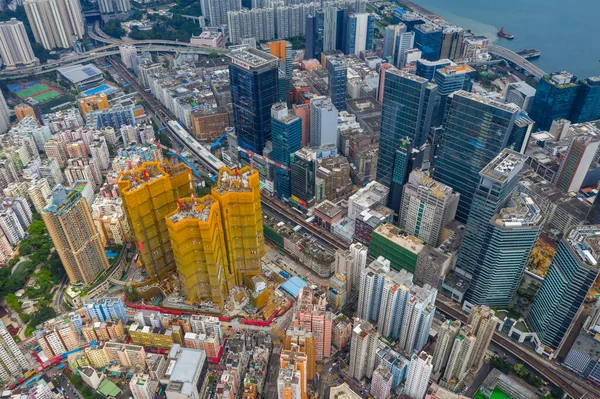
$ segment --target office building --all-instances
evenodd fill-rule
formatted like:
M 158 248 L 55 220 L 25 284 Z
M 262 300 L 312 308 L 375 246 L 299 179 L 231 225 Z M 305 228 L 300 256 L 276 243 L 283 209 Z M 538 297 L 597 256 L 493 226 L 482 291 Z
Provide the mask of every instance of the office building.
M 387 202 L 394 211 L 398 212 L 402 194 L 402 186 L 406 183 L 409 174 L 417 165 L 409 165 L 408 159 L 403 159 L 398 155 L 397 150 L 402 150 L 401 140 L 407 140 L 417 152 L 425 143 L 433 114 L 435 100 L 437 93 L 437 87 L 421 77 L 394 69 L 389 69 L 386 73 L 384 92 L 385 101 L 382 105 L 381 127 L 377 171 L 377 181 L 387 187 L 391 187 L 391 194 Z
M 397 68 L 402 68 L 406 63 L 405 51 L 414 47 L 414 39 L 415 35 L 413 31 L 408 31 L 406 25 L 401 23 L 396 25 L 390 25 L 386 28 L 384 46 L 384 58 L 387 58 L 389 63 L 393 65 Z
M 440 59 L 449 59 L 453 60 L 461 58 L 464 35 L 465 32 L 463 28 L 455 26 L 444 26 L 442 29 L 442 40 L 440 54 Z
M 0 133 L 3 133 L 7 131 L 10 127 L 10 115 L 7 103 L 6 102 L 4 96 L 2 92 L 0 92 Z
M 505 149 L 480 172 L 481 180 L 474 197 L 456 267 L 457 273 L 470 280 L 470 286 L 465 299 L 471 304 L 501 307 L 509 305 L 516 290 L 529 258 L 530 253 L 538 237 L 543 221 L 541 210 L 529 196 L 514 192 L 526 160 L 525 156 L 510 150 Z
M 307 148 L 303 148 L 290 156 L 290 168 L 292 201 L 296 198 L 295 202 L 302 207 L 306 209 L 314 205 L 316 190 L 316 157 L 314 152 Z
M 183 348 L 178 345 L 174 345 L 169 349 L 168 360 L 168 364 L 165 376 L 168 381 L 165 393 L 167 399 L 198 399 L 200 394 L 199 389 L 201 387 L 207 372 L 208 360 L 204 351 L 196 349 Z
M 123 13 L 128 12 L 131 8 L 131 4 L 130 0 L 99 0 L 98 3 L 99 9 L 101 14 Z M 131 69 L 131 63 L 129 65 L 125 64 Z
M 347 29 L 346 30 L 345 48 L 342 49 L 345 54 L 353 54 L 359 57 L 362 51 L 372 50 L 375 24 L 375 16 L 372 14 L 362 12 L 364 13 L 353 13 L 349 14 L 346 24 Z
M 307 16 L 305 21 L 306 43 L 306 49 L 305 58 L 310 59 L 314 58 L 319 59 L 323 51 L 324 21 L 324 15 L 322 11 L 317 11 L 314 13 Z
M 442 184 L 430 178 L 422 170 L 416 170 L 410 173 L 408 181 L 404 186 L 400 213 L 399 226 L 421 240 L 435 247 L 441 243 L 442 233 L 444 226 L 454 219 L 459 199 L 459 194 L 454 192 L 451 187 Z
M 166 223 L 179 279 L 181 288 L 187 300 L 193 303 L 209 300 L 218 311 L 222 310 L 230 289 L 235 285 L 235 276 L 228 262 L 222 218 L 218 203 L 212 196 L 208 195 L 199 199 L 189 198 L 178 198 L 178 209 L 166 215 Z
M 141 262 L 145 266 L 148 279 L 161 279 L 169 272 L 175 268 L 175 264 L 167 227 L 165 216 L 177 209 L 176 199 L 190 196 L 190 171 L 184 164 L 173 166 L 156 162 L 145 162 L 135 169 L 126 170 L 121 172 L 118 177 L 117 182 L 127 220 L 136 243 Z
M 579 123 L 591 121 L 595 121 L 600 119 L 600 76 L 590 77 L 579 82 L 580 86 L 578 95 L 573 106 L 570 119 L 573 123 Z
M 408 373 L 404 389 L 404 393 L 412 399 L 423 399 L 428 387 L 433 368 L 433 357 L 422 351 L 418 354 L 413 354 L 410 359 L 410 364 L 408 369 Z
M 238 137 L 238 143 L 243 148 L 262 155 L 266 141 L 271 140 L 271 106 L 278 101 L 278 58 L 274 56 L 252 48 L 240 50 L 232 53 L 229 69 L 235 131 Z
M 288 198 L 291 196 L 290 163 L 290 156 L 302 148 L 302 120 L 287 108 L 286 103 L 277 103 L 272 106 L 271 113 L 272 118 L 271 123 L 271 136 L 273 145 L 272 160 L 284 166 L 274 168 L 275 180 L 275 191 L 280 198 Z
M 477 339 L 469 361 L 469 367 L 476 373 L 483 364 L 484 357 L 499 323 L 499 319 L 495 316 L 495 312 L 486 306 L 476 306 L 471 309 L 467 323 L 469 325 L 473 328 L 473 333 Z
M 389 61 L 393 62 L 395 52 L 396 42 L 398 35 L 406 31 L 406 26 L 403 24 L 397 24 L 395 25 L 390 25 L 386 26 L 384 38 L 383 57 Z
M 444 127 L 444 133 L 439 145 L 438 156 L 432 178 L 451 187 L 460 194 L 460 198 L 455 219 L 462 223 L 466 223 L 475 192 L 480 180 L 479 172 L 506 147 L 512 132 L 520 109 L 513 104 L 504 104 L 464 91 L 458 91 L 451 95 L 451 105 L 447 114 Z
M 10 70 L 33 66 L 39 63 L 39 61 L 34 54 L 24 26 L 23 22 L 19 21 L 12 17 L 9 21 L 0 22 L 0 55 L 6 70 Z
M 206 18 L 207 25 L 212 26 L 219 27 L 228 23 L 227 15 L 229 11 L 237 11 L 241 10 L 242 6 L 241 0 L 201 0 L 200 3 L 202 11 L 202 15 Z
M 572 138 L 567 151 L 561 162 L 554 182 L 559 189 L 568 192 L 577 192 L 580 190 L 585 177 L 596 158 L 596 154 L 600 145 L 600 138 L 593 136 L 581 136 Z
M 455 386 L 468 374 L 471 356 L 475 347 L 476 340 L 471 326 L 467 325 L 461 328 L 454 341 L 445 371 L 443 375 L 443 379 L 449 386 Z
M 337 126 L 338 110 L 329 98 L 324 96 L 320 96 L 312 99 L 310 103 L 310 145 L 313 147 L 319 147 L 330 144 L 337 144 Z
M 449 59 L 441 59 L 434 61 L 430 61 L 425 59 L 421 59 L 416 62 L 416 74 L 430 81 L 433 81 L 436 71 L 443 68 L 455 64 Z M 458 88 L 462 90 L 462 87 Z
M 553 350 L 559 349 L 567 335 L 569 329 L 586 297 L 589 290 L 599 273 L 598 260 L 600 249 L 598 238 L 600 234 L 600 229 L 598 225 L 572 227 L 566 236 L 562 238 L 544 281 L 534 299 L 528 318 L 530 325 L 543 345 Z
M 415 272 L 418 257 L 425 245 L 420 239 L 401 230 L 396 226 L 387 223 L 381 225 L 374 230 L 371 239 L 371 244 L 369 248 L 369 255 L 375 258 L 382 256 L 391 261 L 391 267 L 395 270 L 407 269 L 411 274 Z
M 365 377 L 372 378 L 375 363 L 377 344 L 378 346 L 378 334 L 374 327 L 371 323 L 359 319 L 355 319 L 351 340 L 350 357 L 348 373 L 350 377 L 360 381 Z
M 573 107 L 579 94 L 580 87 L 575 76 L 564 71 L 559 73 L 554 73 L 547 75 L 540 79 L 536 88 L 536 93 L 531 105 L 530 117 L 536 122 L 536 129 L 541 130 L 548 130 L 554 120 L 561 118 L 570 119 L 573 111 Z
M 524 112 L 530 112 L 532 102 L 535 96 L 536 90 L 525 82 L 520 80 L 519 82 L 509 83 L 506 87 L 504 93 L 504 97 L 506 102 L 510 102 L 515 104 L 521 108 Z
M 217 186 L 212 189 L 212 196 L 219 203 L 225 237 L 228 261 L 230 265 L 234 266 L 235 285 L 245 284 L 247 286 L 252 286 L 250 280 L 261 272 L 261 260 L 265 253 L 261 203 L 260 198 L 260 184 L 258 172 L 248 166 L 239 170 L 233 171 L 227 168 L 222 168 L 219 173 Z
M 441 371 L 446 365 L 448 361 L 452 347 L 461 327 L 461 323 L 458 321 L 447 320 L 442 325 L 438 332 L 435 348 L 433 354 L 433 372 L 436 373 Z
M 70 48 L 74 40 L 82 39 L 84 34 L 84 26 L 80 3 L 76 0 L 25 0 L 23 4 L 36 42 L 41 44 L 46 50 L 52 50 L 55 48 Z
M 422 54 L 422 58 L 431 61 L 437 61 L 440 57 L 443 37 L 442 28 L 434 23 L 424 23 L 415 26 L 413 30 L 415 34 L 415 47 L 419 49 Z
M 329 94 L 332 103 L 337 110 L 340 111 L 346 110 L 346 102 L 347 92 L 346 88 L 347 82 L 347 67 L 340 58 L 327 57 L 328 83 Z
M 89 207 L 79 191 L 74 190 L 67 194 L 63 186 L 59 185 L 52 190 L 51 201 L 42 211 L 42 217 L 69 278 L 72 283 L 80 282 L 86 285 L 91 284 L 97 276 L 110 266 L 99 234 L 94 224 Z

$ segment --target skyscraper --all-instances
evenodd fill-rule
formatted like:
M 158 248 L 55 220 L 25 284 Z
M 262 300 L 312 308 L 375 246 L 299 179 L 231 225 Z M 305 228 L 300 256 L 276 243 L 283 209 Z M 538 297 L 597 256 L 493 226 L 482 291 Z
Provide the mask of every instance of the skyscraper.
M 306 29 L 305 27 L 306 35 L 306 45 L 305 58 L 310 59 L 315 58 L 319 59 L 322 51 L 323 53 L 324 29 L 324 16 L 322 11 L 317 11 L 312 15 L 306 16 Z
M 414 353 L 411 357 L 406 381 L 404 389 L 404 393 L 413 399 L 422 399 L 426 393 L 433 368 L 433 357 L 422 351 L 418 355 Z
M 40 62 L 34 54 L 24 26 L 23 22 L 19 21 L 12 17 L 10 21 L 0 22 L 0 55 L 7 70 L 32 66 Z
M 374 370 L 375 361 L 378 342 L 378 334 L 372 324 L 356 318 L 352 332 L 350 353 L 349 368 L 348 374 L 359 382 L 365 377 L 371 378 Z
M 117 182 L 127 220 L 132 232 L 143 265 L 145 266 L 148 278 L 159 281 L 175 268 L 175 263 L 165 217 L 177 208 L 176 199 L 190 196 L 190 170 L 183 164 L 172 166 L 155 162 L 145 162 L 137 168 L 120 172 Z
M 377 181 L 387 187 L 392 188 L 388 203 L 397 213 L 402 195 L 402 187 L 408 178 L 410 171 L 408 165 L 408 155 L 412 155 L 413 150 L 406 154 L 405 160 L 398 156 L 397 151 L 407 150 L 407 145 L 399 145 L 403 139 L 408 142 L 416 152 L 425 142 L 428 134 L 437 94 L 437 87 L 425 79 L 412 74 L 394 69 L 386 70 L 384 93 L 385 100 L 382 106 L 381 129 L 379 145 L 379 153 L 377 169 Z M 399 176 L 394 176 L 395 169 L 403 169 Z
M 440 244 L 442 230 L 446 224 L 454 219 L 460 195 L 454 192 L 451 187 L 442 184 L 430 178 L 422 170 L 414 170 L 409 176 L 408 182 L 404 186 L 400 214 L 399 226 L 423 241 L 435 247 Z
M 461 323 L 458 321 L 447 320 L 442 325 L 438 333 L 435 349 L 433 353 L 433 372 L 437 373 L 445 367 L 448 361 L 452 347 L 461 327 Z
M 277 380 L 279 399 L 305 399 L 308 397 L 307 374 L 307 355 L 301 351 L 297 344 L 292 344 L 290 350 L 283 350 L 280 357 L 280 372 Z M 300 389 L 299 396 L 292 391 L 297 391 L 298 386 Z M 291 374 L 293 377 L 289 378 Z
M 273 146 L 272 159 L 289 169 L 274 167 L 275 187 L 275 191 L 280 198 L 289 198 L 291 196 L 290 165 L 290 156 L 294 153 L 302 148 L 302 120 L 289 110 L 285 103 L 277 103 L 272 106 L 271 111 L 271 134 Z
M 359 296 L 357 312 L 357 316 L 361 319 L 374 322 L 378 321 L 380 313 L 379 311 L 382 304 L 382 297 L 385 280 L 386 275 L 390 272 L 390 261 L 380 257 L 368 265 L 370 266 L 362 271 L 360 279 Z
M 323 9 L 323 51 L 328 52 L 336 50 L 337 40 L 337 35 L 338 29 L 337 25 L 338 17 L 338 9 L 334 7 L 328 6 Z
M 446 58 L 443 58 L 435 61 L 430 61 L 425 59 L 421 59 L 417 60 L 416 65 L 416 74 L 419 76 L 431 81 L 433 81 L 435 74 L 438 69 L 442 69 L 448 66 L 455 65 L 451 60 Z M 462 86 L 456 89 L 457 90 L 462 89 Z
M 310 134 L 310 144 L 314 147 L 318 147 L 329 144 L 337 144 L 337 124 L 338 110 L 332 102 L 330 98 L 324 96 L 320 96 L 312 99 L 310 103 L 310 119 L 311 123 Z
M 393 62 L 398 35 L 407 30 L 404 24 L 401 23 L 396 25 L 388 25 L 385 30 L 384 43 L 383 53 L 383 57 L 388 59 L 391 62 Z
M 442 47 L 443 36 L 441 27 L 433 23 L 426 23 L 428 22 L 414 26 L 413 30 L 415 33 L 415 45 L 422 53 L 422 58 L 431 61 L 439 60 Z
M 70 48 L 74 40 L 82 39 L 84 32 L 84 25 L 79 0 L 26 0 L 23 4 L 31 27 L 35 38 L 36 42 L 42 44 L 45 49 L 50 50 L 58 47 L 65 48 Z
M 0 380 L 6 383 L 21 377 L 24 371 L 30 371 L 31 366 L 28 362 L 4 324 L 4 323 L 0 321 Z
M 538 292 L 534 298 L 528 317 L 531 327 L 536 333 L 542 344 L 553 350 L 559 349 L 567 335 L 567 331 L 576 316 L 599 272 L 598 261 L 600 254 L 599 238 L 600 234 L 600 225 L 574 227 L 561 240 L 548 272 Z
M 281 101 L 290 101 L 291 96 L 293 95 L 292 82 L 292 44 L 288 41 L 280 40 L 268 43 L 270 54 L 279 58 L 279 69 L 284 71 L 285 78 L 283 82 L 279 82 L 280 86 L 284 82 L 287 94 L 286 98 Z
M 469 367 L 476 373 L 483 364 L 484 357 L 498 325 L 499 319 L 495 316 L 495 312 L 486 306 L 477 306 L 472 308 L 468 318 L 467 324 L 472 326 L 474 335 L 476 336 L 476 342 L 469 361 Z
M 239 11 L 242 7 L 242 0 L 200 0 L 202 15 L 206 17 L 208 26 L 221 26 L 228 23 L 227 13 L 230 11 Z
M 354 54 L 360 57 L 360 53 L 366 50 L 371 50 L 373 45 L 374 30 L 375 24 L 375 19 L 374 15 L 367 13 L 350 13 L 347 19 L 346 28 L 346 45 L 343 51 L 347 54 Z
M 434 179 L 452 187 L 456 191 L 461 193 L 456 215 L 456 219 L 462 223 L 466 222 L 474 195 L 480 180 L 479 173 L 507 144 L 514 128 L 515 122 L 520 109 L 514 104 L 504 104 L 461 90 L 451 95 L 451 102 L 444 126 L 444 131 L 440 145 L 433 175 Z
M 50 204 L 45 207 L 42 212 L 42 217 L 50 235 L 71 283 L 80 282 L 86 285 L 91 284 L 97 276 L 110 266 L 99 234 L 94 224 L 88 204 L 79 191 L 75 190 L 67 194 L 66 190 L 60 185 L 56 185 L 52 191 L 52 198 Z
M 466 301 L 474 305 L 508 306 L 516 290 L 529 258 L 530 253 L 538 237 L 543 220 L 541 210 L 528 195 L 513 192 L 518 182 L 527 157 L 506 148 L 480 172 L 480 184 L 474 196 L 468 219 L 463 243 L 461 247 L 456 267 L 457 273 L 471 280 L 466 296 Z
M 444 26 L 442 32 L 442 41 L 440 55 L 440 59 L 456 59 L 461 57 L 462 51 L 463 42 L 464 36 L 464 29 L 460 27 L 454 26 Z
M 131 8 L 131 4 L 130 0 L 99 0 L 98 5 L 101 13 L 105 14 L 116 13 L 121 13 L 129 11 Z
M 251 287 L 250 278 L 260 274 L 262 266 L 261 260 L 265 253 L 261 203 L 260 198 L 260 182 L 258 172 L 247 166 L 239 170 L 234 171 L 224 167 L 219 171 L 218 184 L 212 190 L 212 195 L 217 201 L 220 207 L 229 264 L 235 274 L 235 285 L 244 284 Z
M 595 159 L 600 143 L 600 139 L 594 136 L 580 136 L 572 138 L 567 151 L 564 157 L 561 161 L 555 180 L 556 186 L 566 192 L 578 192 L 581 188 L 582 184 L 587 173 Z
M 346 88 L 347 80 L 347 67 L 339 57 L 327 57 L 328 85 L 329 95 L 333 104 L 338 111 L 342 111 L 346 109 L 346 100 L 347 92 Z
M 468 372 L 469 368 L 468 368 L 473 350 L 474 350 L 476 339 L 473 333 L 472 327 L 469 324 L 460 329 L 459 333 L 455 339 L 452 348 L 444 374 L 443 378 L 449 385 L 454 386 L 464 378 Z
M 358 243 L 353 243 L 349 249 L 352 260 L 352 274 L 351 272 L 352 290 L 357 291 L 359 288 L 360 280 L 362 272 L 367 266 L 368 252 L 368 248 L 362 244 Z
M 311 207 L 314 203 L 316 188 L 316 157 L 314 152 L 307 148 L 304 148 L 291 155 L 290 160 L 291 163 L 290 168 L 292 198 L 303 208 Z
M 579 92 L 574 104 L 570 119 L 574 123 L 579 123 L 593 121 L 600 119 L 600 76 L 590 77 L 581 81 Z
M 221 211 L 218 203 L 212 196 L 208 195 L 199 199 L 187 198 L 178 199 L 178 209 L 166 215 L 166 223 L 179 279 L 181 288 L 187 300 L 194 303 L 204 300 L 211 300 L 215 309 L 222 310 L 230 289 L 236 285 L 236 278 L 233 267 L 228 262 Z
M 396 40 L 395 47 L 393 63 L 396 68 L 403 68 L 408 62 L 407 51 L 408 51 L 414 48 L 415 35 L 414 31 L 408 31 L 399 33 Z
M 3 93 L 0 90 L 0 133 L 3 133 L 7 131 L 10 127 L 10 116 L 8 106 L 5 100 Z
M 239 144 L 243 148 L 257 153 L 261 155 L 266 142 L 271 139 L 271 106 L 278 101 L 278 58 L 274 56 L 252 48 L 232 52 L 231 57 L 231 62 L 229 67 L 234 123 Z
M 316 362 L 322 362 L 324 358 L 329 357 L 331 352 L 332 318 L 331 312 L 326 310 L 326 302 L 325 298 L 315 298 L 309 289 L 304 288 L 299 295 L 296 310 L 292 324 L 293 327 L 304 328 L 307 332 L 311 332 L 314 339 L 316 349 L 315 356 Z
M 576 77 L 567 72 L 563 72 L 547 75 L 540 79 L 536 88 L 536 92 L 531 107 L 530 116 L 536 123 L 536 129 L 544 130 L 548 130 L 555 119 L 563 118 L 570 119 L 574 104 L 578 96 L 580 88 Z

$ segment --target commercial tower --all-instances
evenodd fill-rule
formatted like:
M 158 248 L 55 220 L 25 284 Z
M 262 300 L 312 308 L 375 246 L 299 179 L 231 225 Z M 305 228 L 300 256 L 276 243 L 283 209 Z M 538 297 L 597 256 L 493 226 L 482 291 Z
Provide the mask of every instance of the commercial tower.
M 600 254 L 600 225 L 573 227 L 561 240 L 548 272 L 534 300 L 527 318 L 542 344 L 556 351 L 561 345 L 571 325 L 586 297 L 599 272 L 598 261 Z
M 347 81 L 347 67 L 340 58 L 334 57 L 327 57 L 328 85 L 329 95 L 333 104 L 338 111 L 342 111 L 346 109 L 346 101 L 347 91 L 346 87 Z
M 290 164 L 290 156 L 294 153 L 302 148 L 302 120 L 287 108 L 286 103 L 277 103 L 272 106 L 271 111 L 271 136 L 273 145 L 272 160 L 284 166 L 274 168 L 275 191 L 280 198 L 289 198 L 291 195 Z
M 445 225 L 454 219 L 460 195 L 454 192 L 451 187 L 442 184 L 430 178 L 422 170 L 416 170 L 410 173 L 408 181 L 404 186 L 400 214 L 399 226 L 423 241 L 435 247 L 440 243 L 442 231 Z
M 158 162 L 145 162 L 137 168 L 123 171 L 118 176 L 117 183 L 122 200 L 127 220 L 136 243 L 142 264 L 145 266 L 148 278 L 154 280 L 160 280 L 175 268 L 175 263 L 165 217 L 177 209 L 176 199 L 190 196 L 190 170 L 183 164 L 172 166 L 167 163 L 162 164 Z
M 371 378 L 373 374 L 378 342 L 379 341 L 377 332 L 371 323 L 356 318 L 352 332 L 351 339 L 350 357 L 348 374 L 359 382 L 365 377 Z
M 437 87 L 425 79 L 412 74 L 394 69 L 388 69 L 385 76 L 384 96 L 385 100 L 382 105 L 381 127 L 377 171 L 377 181 L 387 187 L 391 188 L 388 204 L 394 211 L 398 212 L 402 194 L 402 186 L 406 183 L 409 173 L 418 166 L 419 161 L 412 162 L 413 152 L 418 152 L 425 143 L 428 134 L 437 94 Z
M 212 189 L 212 195 L 218 202 L 221 210 L 222 222 L 225 236 L 228 260 L 234 271 L 236 285 L 243 284 L 250 286 L 250 279 L 261 272 L 261 259 L 265 254 L 261 204 L 260 197 L 260 184 L 258 172 L 247 166 L 237 171 L 223 167 L 219 172 L 217 186 Z
M 406 381 L 404 389 L 404 393 L 413 399 L 422 399 L 426 393 L 433 368 L 433 357 L 422 351 L 418 355 L 414 353 L 411 357 Z
M 0 380 L 6 383 L 19 378 L 22 377 L 23 371 L 30 371 L 31 366 L 28 362 L 4 324 L 0 320 Z
M 63 48 L 70 48 L 74 40 L 83 39 L 84 29 L 84 25 L 79 0 L 26 0 L 23 4 L 36 42 L 42 44 L 45 49 L 50 50 L 58 47 Z
M 42 210 L 42 217 L 71 283 L 80 282 L 86 285 L 91 284 L 97 276 L 110 266 L 99 234 L 92 218 L 88 204 L 79 191 L 74 190 L 67 194 L 63 186 L 57 184 L 51 192 L 51 202 Z
M 580 81 L 580 88 L 571 113 L 571 121 L 574 123 L 579 123 L 593 121 L 600 119 L 600 76 L 595 76 Z
M 267 53 L 251 48 L 232 52 L 229 68 L 230 76 L 230 86 L 233 108 L 234 123 L 239 144 L 243 148 L 257 153 L 261 155 L 266 142 L 271 139 L 271 106 L 278 101 L 278 58 Z
M 438 373 L 447 364 L 454 342 L 461 328 L 461 323 L 457 321 L 448 320 L 442 324 L 437 336 L 435 349 L 433 355 L 433 372 Z
M 360 56 L 361 52 L 372 49 L 373 45 L 374 30 L 375 24 L 375 17 L 373 14 L 365 13 L 351 13 L 346 20 L 345 45 L 342 51 L 346 54 L 355 54 L 356 56 Z
M 563 159 L 561 160 L 559 168 L 554 181 L 557 187 L 567 192 L 578 192 L 581 188 L 584 179 L 596 157 L 596 153 L 600 145 L 600 139 L 594 136 L 581 136 L 572 138 L 567 151 Z
M 516 290 L 529 258 L 530 253 L 538 237 L 543 220 L 540 209 L 531 198 L 524 194 L 513 193 L 525 164 L 527 156 L 505 149 L 480 172 L 480 183 L 475 193 L 467 222 L 464 240 L 461 246 L 456 268 L 458 273 L 471 281 L 466 296 L 466 301 L 474 305 L 486 305 L 496 307 L 508 306 Z
M 7 70 L 31 66 L 36 65 L 39 61 L 34 54 L 23 23 L 13 18 L 10 21 L 0 22 L 0 55 Z
M 476 342 L 469 361 L 469 367 L 476 372 L 482 366 L 484 358 L 499 322 L 499 319 L 495 316 L 495 312 L 486 306 L 476 306 L 471 309 L 467 323 L 469 325 L 473 328 L 473 333 L 476 337 Z
M 212 196 L 208 195 L 196 200 L 192 198 L 182 198 L 178 200 L 178 209 L 167 215 L 166 222 L 179 278 L 181 288 L 187 300 L 194 303 L 209 299 L 217 307 L 222 310 L 230 289 L 236 285 L 235 273 L 228 261 L 221 211 L 218 203 Z
M 514 127 L 520 109 L 514 104 L 504 104 L 461 90 L 451 95 L 451 104 L 445 121 L 443 136 L 439 146 L 438 155 L 433 175 L 434 179 L 451 187 L 461 194 L 455 218 L 462 223 L 466 223 L 474 196 L 480 181 L 479 172 L 506 147 Z
M 337 126 L 338 110 L 332 102 L 330 98 L 324 96 L 320 96 L 311 100 L 310 105 L 310 145 L 314 147 L 318 147 L 330 144 L 337 144 Z

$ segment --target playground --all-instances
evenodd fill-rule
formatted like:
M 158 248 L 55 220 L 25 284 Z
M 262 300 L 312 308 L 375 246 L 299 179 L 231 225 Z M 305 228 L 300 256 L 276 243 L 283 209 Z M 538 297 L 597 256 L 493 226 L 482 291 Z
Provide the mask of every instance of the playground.
M 32 82 L 27 82 L 29 83 L 13 84 L 8 86 L 9 91 L 17 95 L 21 99 L 31 97 L 41 103 L 46 102 L 62 95 L 60 91 L 54 87 L 48 84 L 44 83 Z

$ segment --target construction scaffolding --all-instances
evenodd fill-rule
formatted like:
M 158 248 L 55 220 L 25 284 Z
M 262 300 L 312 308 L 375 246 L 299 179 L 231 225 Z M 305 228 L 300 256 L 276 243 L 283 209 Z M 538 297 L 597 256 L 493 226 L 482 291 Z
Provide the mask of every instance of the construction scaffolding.
M 142 263 L 146 267 L 147 277 L 152 280 L 162 280 L 169 272 L 175 268 L 175 264 L 165 217 L 177 209 L 176 199 L 190 196 L 190 184 L 191 178 L 189 169 L 184 163 L 172 166 L 167 162 L 146 162 L 134 169 L 131 164 L 129 170 L 122 171 L 119 175 L 117 182 L 126 215 L 138 248 L 138 252 Z

